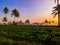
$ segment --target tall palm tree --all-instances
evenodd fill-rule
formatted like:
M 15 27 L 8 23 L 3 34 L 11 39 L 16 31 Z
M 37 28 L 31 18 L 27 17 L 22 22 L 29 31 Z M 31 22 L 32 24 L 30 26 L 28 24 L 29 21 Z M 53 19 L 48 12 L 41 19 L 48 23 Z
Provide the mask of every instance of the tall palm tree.
M 13 9 L 12 12 L 12 16 L 14 16 L 14 20 L 15 22 L 15 17 L 19 17 L 19 11 L 17 9 Z
M 9 11 L 7 7 L 5 7 L 3 11 L 6 15 L 5 16 L 4 18 L 7 19 L 7 14 Z
M 55 18 L 57 14 L 58 16 L 58 26 L 60 26 L 60 7 L 59 0 L 55 0 L 55 1 L 57 4 L 57 6 L 53 7 L 54 11 L 53 9 L 52 13 L 52 15 L 53 13 Z

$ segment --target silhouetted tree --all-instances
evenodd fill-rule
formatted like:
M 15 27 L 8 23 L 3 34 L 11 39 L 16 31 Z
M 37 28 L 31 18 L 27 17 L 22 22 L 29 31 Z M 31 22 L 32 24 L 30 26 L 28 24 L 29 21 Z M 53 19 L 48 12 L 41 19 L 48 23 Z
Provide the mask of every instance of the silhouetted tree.
M 13 22 L 14 26 L 16 24 L 14 20 Z
M 21 19 L 20 22 L 21 25 L 23 23 Z
M 48 20 L 46 18 L 45 23 L 48 23 Z
M 25 23 L 30 24 L 30 20 L 29 22 L 28 18 L 25 22 Z
M 51 21 L 47 22 L 50 24 L 51 24 Z
M 19 17 L 19 11 L 17 9 L 13 9 L 12 12 L 12 16 L 14 16 L 14 20 L 15 22 L 15 17 Z
M 3 22 L 7 22 L 7 18 L 5 17 L 3 17 Z
M 54 11 L 53 9 L 52 13 L 52 15 L 53 13 L 55 18 L 57 14 L 58 16 L 58 24 L 60 27 L 60 5 L 55 6 L 57 7 L 53 7 Z
M 52 22 L 53 23 L 54 23 L 53 19 Z
M 7 13 L 9 12 L 8 8 L 6 6 L 3 11 L 6 15 L 5 16 L 4 18 L 5 22 L 7 21 Z M 5 20 L 5 19 L 6 19 L 6 20 Z
M 53 15 L 54 13 L 54 18 L 57 14 L 58 16 L 58 26 L 60 26 L 60 7 L 59 0 L 55 0 L 55 3 L 58 5 L 52 8 L 54 9 L 52 12 Z
M 45 22 L 47 26 L 48 21 L 47 18 L 45 21 Z

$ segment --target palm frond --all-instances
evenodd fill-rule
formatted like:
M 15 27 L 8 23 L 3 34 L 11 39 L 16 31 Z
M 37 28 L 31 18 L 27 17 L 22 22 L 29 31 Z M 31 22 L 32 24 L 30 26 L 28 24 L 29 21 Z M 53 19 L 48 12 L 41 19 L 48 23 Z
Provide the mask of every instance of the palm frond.
M 56 13 L 54 12 L 53 11 L 51 15 Z
M 55 18 L 58 13 L 58 12 L 54 14 L 53 18 Z
M 56 6 L 54 7 L 52 8 L 54 9 L 58 7 Z
M 59 11 L 52 11 L 52 14 L 50 15 L 57 13 Z
M 5 12 L 3 13 L 8 13 L 8 11 L 9 11 L 7 7 L 5 7 L 3 11 Z
M 58 11 L 54 9 L 54 10 L 51 11 L 53 12 Z
M 12 12 L 12 16 L 19 17 L 19 11 L 17 9 L 13 9 Z

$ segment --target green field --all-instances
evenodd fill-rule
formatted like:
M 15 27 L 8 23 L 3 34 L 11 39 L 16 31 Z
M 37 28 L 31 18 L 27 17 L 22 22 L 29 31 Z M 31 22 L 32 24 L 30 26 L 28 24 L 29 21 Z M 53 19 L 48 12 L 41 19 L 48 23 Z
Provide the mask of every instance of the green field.
M 52 27 L 50 26 L 49 28 L 48 26 L 38 26 L 39 27 L 39 30 L 34 30 L 34 28 L 35 26 L 32 25 L 20 25 L 20 26 L 17 26 L 17 25 L 4 25 L 2 26 L 2 25 L 0 26 L 0 45 L 48 45 L 46 43 L 48 43 L 48 41 L 52 41 L 49 43 L 54 44 L 54 40 L 55 42 L 59 42 L 60 41 L 60 35 L 59 34 L 60 34 L 60 27 Z M 47 30 L 51 30 L 51 32 Z M 51 40 L 50 37 L 52 37 Z M 56 34 L 57 36 L 55 36 Z M 55 36 L 55 37 L 54 36 Z

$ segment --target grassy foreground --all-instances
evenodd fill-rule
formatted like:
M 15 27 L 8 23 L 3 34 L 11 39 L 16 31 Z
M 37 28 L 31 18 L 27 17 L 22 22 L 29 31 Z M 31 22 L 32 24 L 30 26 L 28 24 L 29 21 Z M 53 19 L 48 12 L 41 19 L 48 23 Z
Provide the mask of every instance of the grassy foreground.
M 60 28 L 58 27 L 47 27 L 39 26 L 39 30 L 34 30 L 34 27 L 36 26 L 30 25 L 19 25 L 21 26 L 13 25 L 2 25 L 4 26 L 0 26 L 0 45 L 44 45 L 42 44 L 46 45 L 48 44 L 45 44 L 46 40 L 48 40 L 49 41 L 47 37 L 50 35 L 60 34 Z M 55 37 L 50 40 L 52 41 L 60 41 L 60 37 Z M 52 30 L 52 33 L 51 33 L 45 30 Z M 43 41 L 40 40 L 44 39 L 43 40 Z M 35 36 L 34 37 L 34 35 L 35 35 Z

